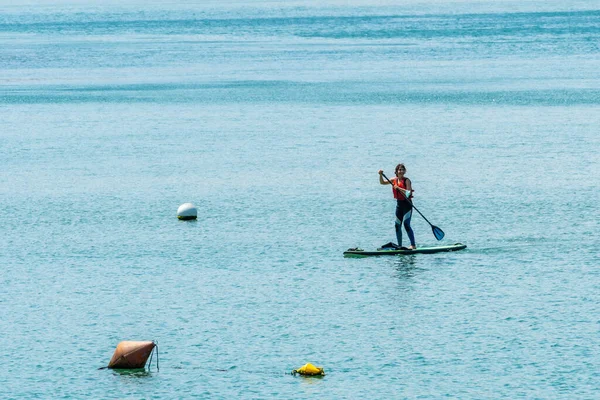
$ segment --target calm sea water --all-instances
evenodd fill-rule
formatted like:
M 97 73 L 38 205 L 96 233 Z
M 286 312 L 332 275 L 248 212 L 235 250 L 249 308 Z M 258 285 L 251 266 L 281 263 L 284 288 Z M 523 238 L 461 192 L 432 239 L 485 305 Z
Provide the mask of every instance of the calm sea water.
M 0 331 L 0 398 L 284 398 L 600 398 L 600 261 L 599 244 L 600 9 L 594 1 L 567 1 L 553 6 L 540 2 L 425 2 L 405 4 L 331 1 L 318 6 L 299 2 L 197 2 L 184 6 L 159 3 L 0 3 Z M 443 244 L 466 242 L 468 249 L 458 253 L 346 260 L 341 253 L 349 247 L 373 248 L 394 239 L 391 190 L 378 184 L 378 168 L 391 174 L 397 162 L 405 162 L 416 192 L 415 203 L 428 219 L 447 233 Z M 121 340 L 158 340 L 160 368 L 133 373 L 102 370 Z M 321 379 L 294 377 L 288 372 L 308 362 L 324 367 L 327 375 Z M 419 246 L 436 244 L 429 225 L 415 213 L 413 222 Z M 178 222 L 175 210 L 184 202 L 194 202 L 200 215 L 196 222 Z

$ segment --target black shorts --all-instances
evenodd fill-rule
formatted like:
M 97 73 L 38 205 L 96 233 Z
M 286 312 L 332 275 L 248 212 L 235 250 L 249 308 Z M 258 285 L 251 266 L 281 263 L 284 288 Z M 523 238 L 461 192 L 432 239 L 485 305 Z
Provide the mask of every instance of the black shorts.
M 403 219 L 404 215 L 412 210 L 412 204 L 409 202 L 405 200 L 399 200 L 398 199 L 395 214 L 397 219 L 398 218 L 401 222 Z

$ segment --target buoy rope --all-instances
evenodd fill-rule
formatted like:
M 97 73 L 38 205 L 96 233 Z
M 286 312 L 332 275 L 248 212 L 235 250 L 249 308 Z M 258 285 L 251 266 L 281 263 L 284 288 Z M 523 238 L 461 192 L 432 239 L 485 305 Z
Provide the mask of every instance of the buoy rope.
M 151 364 L 154 351 L 154 348 L 153 348 L 150 354 L 150 358 L 148 362 L 148 369 L 152 368 L 151 367 Z
M 154 353 L 155 348 L 156 350 L 157 358 L 156 363 L 157 367 L 157 371 L 159 371 L 159 362 L 158 347 L 158 343 L 157 341 L 153 341 L 155 345 L 155 346 L 152 350 L 152 351 L 150 355 L 150 359 L 148 363 L 148 368 L 150 369 L 153 355 Z

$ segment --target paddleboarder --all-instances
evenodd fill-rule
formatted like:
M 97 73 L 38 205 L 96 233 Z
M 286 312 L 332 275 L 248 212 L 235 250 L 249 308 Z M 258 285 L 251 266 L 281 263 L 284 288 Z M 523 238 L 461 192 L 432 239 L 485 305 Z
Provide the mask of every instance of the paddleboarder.
M 379 170 L 379 181 L 381 185 L 387 185 L 391 183 L 393 187 L 393 194 L 397 202 L 395 214 L 396 215 L 395 228 L 398 246 L 402 248 L 402 225 L 405 228 L 411 244 L 407 249 L 416 249 L 414 234 L 410 224 L 413 206 L 412 205 L 413 191 L 411 182 L 409 178 L 405 176 L 406 168 L 404 164 L 400 163 L 395 167 L 395 177 L 390 180 L 384 179 L 384 175 L 383 170 Z

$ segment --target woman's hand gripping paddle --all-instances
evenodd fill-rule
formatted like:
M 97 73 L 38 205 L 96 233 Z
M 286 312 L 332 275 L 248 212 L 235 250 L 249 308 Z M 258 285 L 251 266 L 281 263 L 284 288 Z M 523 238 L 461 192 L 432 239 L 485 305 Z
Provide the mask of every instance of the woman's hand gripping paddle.
M 425 220 L 431 227 L 433 233 L 435 237 L 438 241 L 443 239 L 445 235 L 445 233 L 438 227 L 433 225 L 414 205 L 406 196 L 401 190 L 398 190 L 398 191 Z M 382 175 L 386 180 L 386 181 L 394 187 L 393 183 L 388 179 L 386 175 L 382 173 Z

